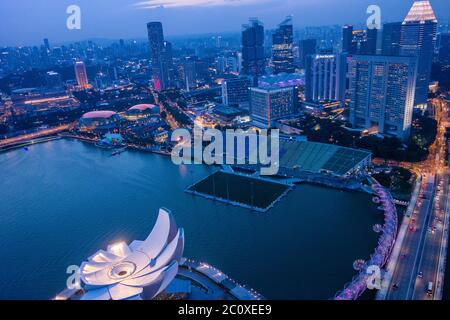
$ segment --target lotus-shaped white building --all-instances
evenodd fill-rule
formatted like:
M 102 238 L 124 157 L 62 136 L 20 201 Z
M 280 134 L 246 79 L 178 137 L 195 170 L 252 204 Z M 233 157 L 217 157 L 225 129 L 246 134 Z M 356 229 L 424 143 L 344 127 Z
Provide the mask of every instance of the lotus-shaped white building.
M 178 264 L 183 255 L 184 245 L 184 232 L 182 228 L 178 228 L 172 214 L 167 209 L 160 209 L 156 223 L 152 231 L 145 241 L 133 241 L 130 245 L 119 243 L 109 246 L 106 251 L 101 250 L 82 263 L 80 272 L 85 291 L 82 300 L 108 300 L 151 299 L 155 297 L 169 285 L 178 273 Z

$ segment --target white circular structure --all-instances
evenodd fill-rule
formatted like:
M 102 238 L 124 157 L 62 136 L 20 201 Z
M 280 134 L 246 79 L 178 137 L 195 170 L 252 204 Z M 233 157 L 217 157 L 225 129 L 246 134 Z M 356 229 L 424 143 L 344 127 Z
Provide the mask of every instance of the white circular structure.
M 145 241 L 133 241 L 129 246 L 124 243 L 119 243 L 109 246 L 106 251 L 102 250 L 99 251 L 82 263 L 80 273 L 81 279 L 85 285 L 82 300 L 115 300 L 138 299 L 152 299 L 164 290 L 172 281 L 178 273 L 178 264 L 183 255 L 184 245 L 184 230 L 178 228 L 172 214 L 167 209 L 160 209 L 157 221 L 152 231 Z

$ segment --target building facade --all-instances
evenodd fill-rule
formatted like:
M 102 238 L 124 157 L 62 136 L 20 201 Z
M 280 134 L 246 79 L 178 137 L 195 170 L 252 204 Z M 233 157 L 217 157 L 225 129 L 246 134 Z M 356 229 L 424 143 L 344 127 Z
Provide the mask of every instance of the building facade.
M 269 128 L 273 126 L 275 121 L 281 118 L 295 114 L 295 87 L 279 88 L 254 88 L 256 87 L 250 89 L 250 111 L 253 122 L 255 125 L 263 128 Z
M 378 56 L 360 55 L 355 55 L 349 59 L 350 96 L 351 100 L 350 105 L 350 121 L 355 128 L 364 129 L 370 129 L 377 128 L 379 133 L 395 136 L 404 141 L 408 139 L 410 134 L 413 112 L 413 108 L 417 67 L 415 57 Z
M 299 56 L 300 66 L 298 66 L 302 69 L 306 67 L 306 60 L 309 55 L 312 55 L 317 53 L 317 40 L 315 39 L 307 39 L 305 40 L 301 40 L 299 43 Z
M 428 94 L 434 50 L 436 44 L 437 20 L 429 1 L 415 1 L 412 7 L 403 22 L 401 31 L 400 50 L 400 55 L 405 56 L 413 56 L 417 57 L 418 67 L 416 86 L 415 100 L 414 105 L 418 107 L 426 106 L 427 102 Z
M 265 72 L 265 66 L 264 43 L 264 26 L 257 20 L 255 19 L 250 21 L 250 24 L 243 26 L 242 37 L 242 73 L 246 75 L 257 77 L 262 76 Z
M 84 89 L 90 88 L 89 87 L 89 85 L 87 73 L 85 65 L 83 61 L 76 61 L 74 65 L 75 72 L 77 83 L 79 88 Z
M 398 56 L 400 53 L 400 44 L 401 34 L 402 22 L 396 22 L 392 23 L 387 23 L 383 25 L 382 40 L 382 54 L 387 56 L 391 55 Z
M 359 29 L 355 30 L 352 25 L 345 25 L 342 30 L 342 52 L 350 54 L 359 54 L 376 55 L 377 51 L 378 29 Z
M 293 30 L 292 17 L 287 17 L 278 27 L 278 29 L 274 32 L 272 40 L 272 60 L 274 67 L 274 74 L 285 73 L 294 73 L 295 71 L 294 61 L 293 44 Z
M 237 106 L 244 109 L 248 109 L 249 105 L 249 89 L 252 85 L 252 81 L 247 77 L 240 77 L 238 78 L 225 80 L 222 84 L 222 104 L 230 106 Z
M 153 85 L 156 90 L 162 90 L 166 89 L 169 85 L 169 78 L 168 57 L 171 56 L 171 52 L 166 52 L 172 49 L 171 48 L 164 40 L 163 27 L 161 22 L 151 22 L 147 24 L 148 37 L 150 49 L 150 53 L 152 70 L 152 77 Z
M 443 33 L 438 37 L 440 38 L 439 45 L 439 62 L 443 65 L 449 66 L 450 64 L 450 33 Z
M 306 61 L 305 78 L 305 100 L 314 102 L 327 101 L 344 101 L 345 97 L 346 81 L 346 71 L 347 67 L 346 62 L 347 56 L 346 54 L 334 55 L 335 54 L 327 55 L 317 54 L 308 56 Z

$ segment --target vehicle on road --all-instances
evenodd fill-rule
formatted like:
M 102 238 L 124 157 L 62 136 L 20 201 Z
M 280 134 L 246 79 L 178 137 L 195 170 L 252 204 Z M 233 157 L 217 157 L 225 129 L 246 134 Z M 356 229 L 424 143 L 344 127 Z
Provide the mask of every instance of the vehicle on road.
M 433 282 L 428 282 L 428 284 L 426 288 L 426 291 L 427 295 L 431 297 L 433 294 L 433 289 L 434 285 Z
M 418 278 L 423 278 L 423 273 L 421 270 L 418 274 Z

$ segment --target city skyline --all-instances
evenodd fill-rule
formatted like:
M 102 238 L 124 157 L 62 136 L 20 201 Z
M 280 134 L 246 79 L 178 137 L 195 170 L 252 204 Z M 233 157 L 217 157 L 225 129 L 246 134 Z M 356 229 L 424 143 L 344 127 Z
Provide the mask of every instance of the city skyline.
M 51 6 L 43 6 L 43 0 L 29 1 L 16 1 L 6 0 L 2 5 L 4 9 L 0 13 L 0 29 L 8 31 L 2 35 L 0 46 L 19 46 L 40 44 L 44 38 L 49 38 L 52 43 L 63 43 L 98 38 L 103 39 L 132 38 L 145 39 L 146 35 L 144 25 L 150 21 L 159 21 L 164 24 L 166 36 L 170 38 L 175 36 L 239 32 L 242 25 L 251 17 L 257 17 L 264 22 L 265 29 L 272 30 L 288 15 L 293 15 L 294 28 L 309 26 L 315 26 L 364 23 L 368 17 L 367 7 L 373 3 L 367 0 L 346 0 L 347 5 L 343 6 L 337 0 L 327 0 L 316 3 L 309 1 L 274 0 L 254 1 L 204 1 L 200 0 L 190 1 L 171 1 L 171 6 L 161 6 L 165 1 L 152 1 L 155 5 L 150 7 L 136 5 L 137 0 L 122 0 L 113 6 L 105 0 L 97 0 L 94 5 L 84 0 L 80 0 L 76 3 L 81 9 L 81 30 L 67 30 L 66 21 L 69 15 L 65 12 L 71 1 L 63 1 Z M 381 7 L 382 23 L 402 21 L 414 1 L 392 2 L 381 0 L 375 3 Z M 438 21 L 450 20 L 450 15 L 445 8 L 445 1 L 435 0 L 431 2 L 438 15 Z
M 0 253 L 12 265 L 0 273 L 0 300 L 20 299 L 91 300 L 165 300 L 187 301 L 180 314 L 186 315 L 190 301 L 319 300 L 450 300 L 450 266 L 448 252 L 450 225 L 450 23 L 444 18 L 450 6 L 442 0 L 381 0 L 374 4 L 366 0 L 99 0 L 58 1 L 44 6 L 43 1 L 5 0 L 0 17 L 1 38 L 0 43 L 0 155 L 2 202 L 0 218 Z M 10 39 L 23 40 L 36 38 L 36 45 L 1 47 Z

